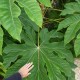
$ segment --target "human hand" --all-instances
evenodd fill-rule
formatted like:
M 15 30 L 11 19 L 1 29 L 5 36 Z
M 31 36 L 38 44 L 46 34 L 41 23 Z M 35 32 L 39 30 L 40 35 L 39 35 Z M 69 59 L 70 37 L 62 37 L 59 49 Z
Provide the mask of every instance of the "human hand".
M 19 72 L 22 77 L 23 78 L 24 78 L 30 75 L 31 74 L 30 71 L 34 66 L 33 63 L 27 63 L 29 64 L 25 64 L 22 68 L 20 68 L 18 72 Z

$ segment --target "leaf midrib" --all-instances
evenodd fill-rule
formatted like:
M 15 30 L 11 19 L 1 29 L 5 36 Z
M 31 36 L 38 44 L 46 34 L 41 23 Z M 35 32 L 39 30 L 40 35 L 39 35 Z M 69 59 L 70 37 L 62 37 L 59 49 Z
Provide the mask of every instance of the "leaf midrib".
M 35 21 L 36 20 L 37 21 L 30 9 L 29 7 L 22 3 L 18 1 L 20 4 L 24 5 L 24 9 L 25 8 L 30 12 L 33 17 L 32 19 Z M 34 18 L 35 18 L 35 19 L 34 20 Z
M 15 27 L 15 21 L 14 23 L 13 13 L 11 9 L 12 8 L 11 5 L 10 0 L 9 1 L 9 3 L 10 7 L 9 5 L 11 16 L 11 17 L 13 24 L 14 28 Z M 16 29 L 16 28 L 13 29 L 17 30 Z M 16 30 L 16 32 L 17 32 L 17 31 Z

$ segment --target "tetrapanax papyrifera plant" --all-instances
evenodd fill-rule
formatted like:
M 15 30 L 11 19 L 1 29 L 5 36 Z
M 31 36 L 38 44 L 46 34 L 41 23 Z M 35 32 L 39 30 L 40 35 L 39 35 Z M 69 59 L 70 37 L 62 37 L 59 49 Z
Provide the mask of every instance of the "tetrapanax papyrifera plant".
M 43 21 L 44 17 L 45 18 L 45 13 L 50 9 L 57 10 L 59 9 L 53 9 L 55 8 L 54 6 L 56 5 L 57 8 L 56 0 L 53 1 L 55 2 L 48 0 L 1 0 L 0 3 L 0 26 L 0 55 L 2 55 L 3 59 L 3 63 L 1 63 L 1 66 L 4 66 L 6 69 L 6 73 L 4 68 L 5 76 L 5 78 L 17 72 L 20 67 L 29 62 L 33 62 L 34 66 L 33 70 L 31 72 L 32 74 L 26 79 L 29 80 L 68 80 L 74 80 L 74 75 L 72 69 L 72 67 L 70 63 L 73 63 L 73 56 L 71 50 L 71 46 L 70 44 L 64 45 L 64 42 L 66 41 L 63 41 L 64 35 L 62 32 L 57 32 L 56 28 L 54 30 L 54 28 L 50 31 L 46 28 L 44 28 Z M 68 18 L 69 17 L 79 15 L 78 13 L 77 13 L 73 15 L 71 14 L 75 11 L 74 10 L 73 8 L 73 12 L 69 12 L 68 7 L 68 5 L 72 5 L 74 4 L 78 6 L 79 6 L 79 2 L 78 0 L 77 0 L 78 2 L 70 3 L 67 5 L 66 9 L 62 11 L 61 15 L 69 14 Z M 67 20 L 70 22 L 63 21 L 58 25 L 60 26 L 61 24 L 61 27 L 58 27 L 58 30 L 62 29 L 63 27 L 68 25 L 68 22 L 70 26 L 71 25 L 71 21 Z M 44 15 L 41 13 L 44 13 L 40 10 L 44 10 L 45 8 Z M 53 20 L 54 25 L 56 24 L 57 27 L 57 24 L 54 21 L 56 20 Z M 52 5 L 54 2 L 54 5 L 51 6 L 51 2 L 53 2 Z M 70 37 L 71 39 L 67 39 L 69 40 L 74 39 Z M 51 12 L 52 16 L 54 16 L 54 12 L 53 15 Z M 58 5 L 58 8 L 59 8 L 60 5 Z M 80 10 L 78 9 L 75 12 Z M 4 36 L 4 41 L 3 38 L 3 34 Z M 75 23 L 74 23 L 76 27 L 77 22 L 76 25 Z M 48 17 L 47 20 L 49 20 Z M 75 28 L 76 31 L 75 34 L 77 31 Z M 65 23 L 67 24 L 62 24 Z M 1 69 L 3 70 L 2 67 Z M 59 2 L 58 0 L 57 2 Z M 43 9 L 42 8 L 43 5 Z M 59 11 L 61 11 L 60 9 Z M 70 34 L 68 35 L 70 36 Z M 3 48 L 2 47 L 3 44 Z M 1 50 L 3 49 L 3 51 Z M 3 52 L 3 54 L 1 53 Z M 72 7 L 71 8 L 72 10 Z

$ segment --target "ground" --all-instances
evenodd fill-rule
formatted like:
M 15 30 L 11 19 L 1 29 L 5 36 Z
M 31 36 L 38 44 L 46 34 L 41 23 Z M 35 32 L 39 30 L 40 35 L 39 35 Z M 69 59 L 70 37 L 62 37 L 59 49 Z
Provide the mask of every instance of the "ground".
M 74 63 L 78 66 L 74 69 L 75 73 L 75 80 L 80 80 L 80 59 L 75 59 Z

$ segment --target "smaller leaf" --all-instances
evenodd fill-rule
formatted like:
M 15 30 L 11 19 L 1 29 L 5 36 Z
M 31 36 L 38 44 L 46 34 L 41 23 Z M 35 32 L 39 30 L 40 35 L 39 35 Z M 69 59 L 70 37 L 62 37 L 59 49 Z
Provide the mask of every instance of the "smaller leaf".
M 70 42 L 76 35 L 76 33 L 80 28 L 80 22 L 76 22 L 72 24 L 68 27 L 64 37 L 64 43 L 66 44 Z
M 1 27 L 0 28 L 0 55 L 2 55 L 2 51 L 3 39 L 3 31 Z
M 70 16 L 62 21 L 60 23 L 57 30 L 58 31 L 64 28 L 66 28 L 71 25 L 75 23 L 73 22 L 80 21 L 80 14 L 75 14 L 71 16 Z
M 72 2 L 65 5 L 65 7 L 66 9 L 63 10 L 60 15 L 62 15 L 73 14 L 77 12 L 80 12 L 80 4 L 79 4 L 76 2 Z
M 35 0 L 16 0 L 21 7 L 23 7 L 26 13 L 30 19 L 34 22 L 40 27 L 42 28 L 43 18 L 42 17 L 42 13 L 39 5 L 37 1 Z
M 39 0 L 39 2 L 43 4 L 47 7 L 51 7 L 51 3 L 50 0 Z
M 80 33 L 79 33 L 76 40 L 75 39 L 74 48 L 76 56 L 80 55 Z

